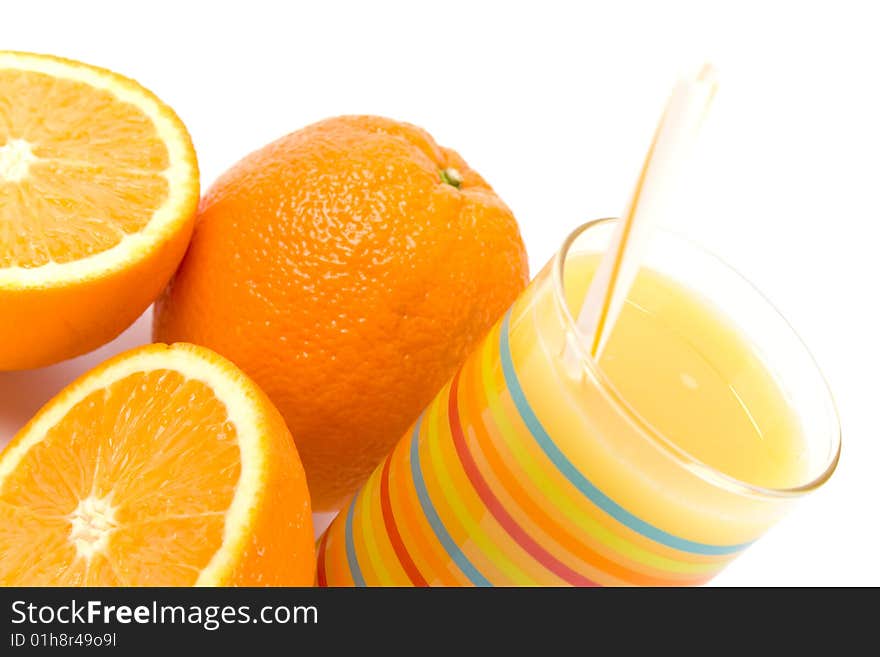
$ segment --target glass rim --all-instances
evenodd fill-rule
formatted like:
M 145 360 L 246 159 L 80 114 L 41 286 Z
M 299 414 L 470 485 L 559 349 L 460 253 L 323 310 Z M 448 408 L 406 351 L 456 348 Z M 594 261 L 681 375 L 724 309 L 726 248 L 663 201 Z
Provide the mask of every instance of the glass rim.
M 574 229 L 566 238 L 554 258 L 552 273 L 554 298 L 562 313 L 566 328 L 576 336 L 574 348 L 605 398 L 619 412 L 635 425 L 642 435 L 686 470 L 693 472 L 709 483 L 735 493 L 767 498 L 784 498 L 799 497 L 818 488 L 831 477 L 839 461 L 842 441 L 839 414 L 829 385 L 814 356 L 786 318 L 762 292 L 744 276 L 718 256 L 700 245 L 663 228 L 657 228 L 660 232 L 687 243 L 689 247 L 702 252 L 731 273 L 751 290 L 785 325 L 793 338 L 803 349 L 821 383 L 833 414 L 833 429 L 829 438 L 830 456 L 819 474 L 798 486 L 783 488 L 766 487 L 742 480 L 700 460 L 665 436 L 626 401 L 587 349 L 587 339 L 579 329 L 565 297 L 564 266 L 571 248 L 577 238 L 592 228 L 618 221 L 614 216 L 588 221 Z

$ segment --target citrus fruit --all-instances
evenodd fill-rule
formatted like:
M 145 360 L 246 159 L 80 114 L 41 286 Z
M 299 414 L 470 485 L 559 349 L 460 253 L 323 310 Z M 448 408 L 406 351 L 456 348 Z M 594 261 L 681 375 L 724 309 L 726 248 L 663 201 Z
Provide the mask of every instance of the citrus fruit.
M 157 340 L 201 343 L 228 357 L 258 382 L 278 407 L 296 438 L 316 510 L 334 510 L 352 493 L 400 437 L 468 353 L 524 287 L 528 279 L 527 256 L 513 214 L 481 177 L 454 151 L 438 146 L 422 128 L 380 117 L 352 116 L 327 119 L 287 136 L 247 156 L 218 179 L 202 200 L 191 246 L 167 290 L 158 301 L 153 333 Z
M 309 585 L 313 582 L 314 552 L 309 498 L 304 475 L 292 438 L 277 410 L 255 384 L 229 362 L 205 348 L 185 344 L 144 346 L 113 358 L 71 384 L 41 410 L 0 455 L 0 585 L 146 585 L 169 586 L 206 585 Z
M 188 245 L 199 191 L 197 163 L 188 133 L 174 112 L 143 87 L 113 72 L 50 56 L 0 51 L 0 370 L 42 366 L 87 352 L 114 338 L 147 308 L 169 279 Z

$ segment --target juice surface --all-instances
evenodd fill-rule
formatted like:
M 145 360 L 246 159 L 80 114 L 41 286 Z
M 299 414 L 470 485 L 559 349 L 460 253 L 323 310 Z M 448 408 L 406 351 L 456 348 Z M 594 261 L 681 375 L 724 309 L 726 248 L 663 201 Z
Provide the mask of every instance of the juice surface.
M 806 467 L 802 436 L 795 414 L 769 371 L 765 368 L 749 342 L 707 301 L 665 276 L 645 268 L 639 274 L 599 361 L 600 368 L 624 401 L 660 434 L 701 462 L 739 480 L 762 487 L 785 488 L 802 483 Z M 600 258 L 591 254 L 573 256 L 567 261 L 565 277 L 566 297 L 576 316 Z

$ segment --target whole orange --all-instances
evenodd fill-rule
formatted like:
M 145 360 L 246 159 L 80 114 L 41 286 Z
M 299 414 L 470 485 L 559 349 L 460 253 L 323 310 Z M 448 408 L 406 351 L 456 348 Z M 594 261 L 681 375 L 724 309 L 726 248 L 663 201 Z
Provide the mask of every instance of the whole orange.
M 315 510 L 335 510 L 354 492 L 528 282 L 527 257 L 514 216 L 486 182 L 454 151 L 441 147 L 421 128 L 381 117 L 345 116 L 318 122 L 250 154 L 219 178 L 201 201 L 193 240 L 180 268 L 157 304 L 154 323 L 154 339 L 164 342 L 190 341 L 212 348 L 237 364 L 265 390 L 289 424 L 305 468 Z

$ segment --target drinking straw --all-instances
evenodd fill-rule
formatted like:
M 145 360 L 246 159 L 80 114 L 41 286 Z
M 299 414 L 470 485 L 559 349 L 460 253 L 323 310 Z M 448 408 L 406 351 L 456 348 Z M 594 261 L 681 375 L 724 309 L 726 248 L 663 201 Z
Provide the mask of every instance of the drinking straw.
M 697 74 L 683 77 L 675 85 L 662 114 L 627 206 L 616 227 L 609 246 L 599 264 L 576 322 L 578 328 L 586 338 L 593 359 L 599 358 L 622 308 L 626 297 L 640 267 L 645 245 L 657 220 L 668 212 L 683 167 L 687 161 L 717 88 L 716 71 L 707 63 Z

